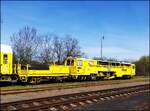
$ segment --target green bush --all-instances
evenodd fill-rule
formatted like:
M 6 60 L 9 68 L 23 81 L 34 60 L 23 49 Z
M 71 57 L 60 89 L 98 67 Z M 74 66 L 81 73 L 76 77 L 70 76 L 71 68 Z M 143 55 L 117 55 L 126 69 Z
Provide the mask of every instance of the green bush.
M 150 68 L 149 62 L 150 58 L 149 56 L 142 56 L 139 60 L 134 62 L 134 63 L 136 66 L 136 74 L 139 75 L 149 75 L 149 69 L 150 71 L 149 67 Z

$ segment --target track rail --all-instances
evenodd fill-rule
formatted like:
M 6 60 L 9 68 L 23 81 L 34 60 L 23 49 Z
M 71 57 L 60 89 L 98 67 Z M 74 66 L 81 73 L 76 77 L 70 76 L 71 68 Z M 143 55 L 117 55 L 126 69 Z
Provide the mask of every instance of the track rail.
M 49 90 L 47 91 L 54 90 L 66 89 L 77 88 L 82 87 L 97 86 L 110 85 L 110 84 L 102 83 L 97 82 L 99 83 L 95 82 L 97 83 L 94 82 L 91 82 L 89 83 L 81 83 L 80 85 L 80 83 L 76 85 L 72 84 L 66 85 L 67 86 L 63 85 L 57 86 L 58 85 L 54 86 L 56 85 L 52 86 L 47 86 L 37 87 L 22 89 L 13 89 L 5 90 L 1 90 L 0 95 L 9 95 L 16 94 L 24 93 L 28 93 L 32 92 L 30 93 L 35 92 L 45 91 Z M 118 82 L 114 83 L 111 84 L 117 84 L 118 84 Z
M 144 85 L 140 85 L 127 87 L 112 89 L 96 91 L 80 93 L 65 95 L 58 96 L 45 98 L 41 98 L 29 100 L 19 101 L 7 103 L 4 103 L 0 105 L 1 109 L 1 111 L 8 111 L 12 110 L 21 111 L 58 111 L 71 111 L 77 108 L 77 107 L 96 102 L 107 100 L 109 100 L 121 97 L 128 96 L 135 94 L 144 92 L 149 91 L 150 86 L 148 85 L 150 84 L 146 84 Z

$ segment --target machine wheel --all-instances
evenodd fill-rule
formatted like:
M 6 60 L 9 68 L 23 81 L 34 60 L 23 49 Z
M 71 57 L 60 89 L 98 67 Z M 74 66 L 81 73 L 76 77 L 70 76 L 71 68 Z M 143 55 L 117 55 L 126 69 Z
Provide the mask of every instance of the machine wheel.
M 39 77 L 33 77 L 29 78 L 29 83 L 34 84 L 39 84 L 41 82 L 41 78 Z
M 126 79 L 131 79 L 133 77 L 130 75 L 124 75 L 123 78 Z
M 95 74 L 91 74 L 90 76 L 91 80 L 96 80 L 97 79 L 97 75 Z

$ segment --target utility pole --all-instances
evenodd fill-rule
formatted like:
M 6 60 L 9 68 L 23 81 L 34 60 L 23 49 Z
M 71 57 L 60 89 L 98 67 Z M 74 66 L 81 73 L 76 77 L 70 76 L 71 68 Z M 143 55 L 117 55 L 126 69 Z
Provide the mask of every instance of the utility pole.
M 101 60 L 103 56 L 102 53 L 103 44 L 104 36 L 102 36 L 101 39 Z

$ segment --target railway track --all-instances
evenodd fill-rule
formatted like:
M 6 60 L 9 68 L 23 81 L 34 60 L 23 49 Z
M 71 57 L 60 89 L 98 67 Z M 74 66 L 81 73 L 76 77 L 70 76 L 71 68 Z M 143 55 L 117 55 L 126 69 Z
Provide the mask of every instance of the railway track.
M 0 95 L 4 95 L 17 94 L 24 93 L 35 92 L 41 91 L 45 91 L 49 90 L 47 91 L 54 90 L 66 89 L 75 88 L 84 87 L 95 86 L 99 86 L 108 85 L 106 83 L 102 84 L 96 83 L 83 83 L 78 85 L 74 85 L 60 86 L 55 86 L 41 87 L 28 88 L 24 89 L 17 89 L 5 90 L 1 90 L 1 91 Z M 112 84 L 116 84 L 118 83 L 114 83 Z
M 88 92 L 72 94 L 57 96 L 53 97 L 41 98 L 36 99 L 19 101 L 6 103 L 2 103 L 0 106 L 1 107 L 1 111 L 9 111 L 13 110 L 18 111 L 39 111 L 70 111 L 74 110 L 80 106 L 85 106 L 83 105 L 91 104 L 97 102 L 109 100 L 118 98 L 122 97 L 131 96 L 131 95 L 140 93 L 149 91 L 150 89 L 148 88 L 150 88 L 149 84 L 144 84 L 146 85 L 140 85 L 127 87 L 119 88 L 104 90 Z
M 43 91 L 50 90 L 61 89 L 62 87 L 53 88 L 51 87 L 44 87 L 42 88 L 33 88 L 25 89 L 21 89 L 11 90 L 1 91 L 1 95 L 5 95 L 14 94 L 24 93 L 33 92 Z
M 82 86 L 83 87 L 95 86 L 99 86 L 100 84 L 96 83 L 92 83 L 90 84 L 86 84 L 76 85 L 78 86 L 74 85 L 70 85 L 65 87 L 61 86 L 59 86 L 49 87 L 51 86 L 47 87 L 33 88 L 21 89 L 11 90 L 7 90 L 1 91 L 1 93 L 0 94 L 3 95 L 15 94 L 24 93 L 32 92 L 45 91 L 50 90 L 48 91 L 52 90 L 56 90 L 65 89 L 73 88 L 73 87 L 77 88 Z M 106 84 L 101 84 L 101 85 L 105 85 Z
M 0 95 L 9 95 L 12 94 L 10 95 L 14 94 L 25 93 L 32 92 L 30 93 L 35 92 L 41 91 L 45 91 L 49 90 L 47 91 L 53 90 L 68 89 L 73 88 L 86 87 L 93 86 L 97 86 L 110 85 L 108 83 L 90 82 L 91 83 L 86 82 L 84 83 L 75 84 L 71 84 L 64 86 L 66 85 L 62 85 L 58 86 L 60 85 L 48 86 L 37 87 L 22 89 L 13 89 L 5 90 L 1 90 Z M 122 84 L 119 82 L 114 82 L 116 83 L 111 83 L 114 84 Z M 128 82 L 127 80 L 126 82 Z M 130 83 L 132 83 L 131 81 Z

